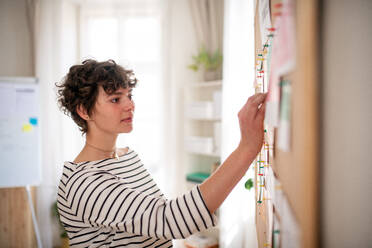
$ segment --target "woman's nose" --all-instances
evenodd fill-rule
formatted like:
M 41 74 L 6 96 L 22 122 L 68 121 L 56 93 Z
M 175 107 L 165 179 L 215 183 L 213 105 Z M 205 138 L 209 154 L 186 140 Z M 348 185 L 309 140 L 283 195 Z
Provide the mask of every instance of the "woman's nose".
M 130 111 L 134 112 L 135 106 L 134 102 L 132 101 L 134 100 L 132 100 L 128 98 L 128 100 L 127 98 L 124 104 L 124 110 L 126 111 Z

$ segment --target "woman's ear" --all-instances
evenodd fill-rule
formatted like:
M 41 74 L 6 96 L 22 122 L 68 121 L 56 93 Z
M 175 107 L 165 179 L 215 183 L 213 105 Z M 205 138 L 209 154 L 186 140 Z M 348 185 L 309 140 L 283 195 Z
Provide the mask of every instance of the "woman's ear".
M 82 104 L 80 104 L 76 107 L 76 111 L 81 118 L 87 121 L 90 120 L 91 120 L 87 112 L 87 111 Z

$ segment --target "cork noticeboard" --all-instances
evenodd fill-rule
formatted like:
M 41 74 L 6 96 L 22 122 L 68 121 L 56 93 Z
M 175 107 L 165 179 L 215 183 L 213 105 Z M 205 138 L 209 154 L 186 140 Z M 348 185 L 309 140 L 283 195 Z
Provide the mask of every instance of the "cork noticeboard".
M 272 28 L 276 26 L 276 20 L 281 14 L 281 5 L 290 2 L 293 8 L 295 32 L 295 66 L 291 71 L 281 76 L 281 79 L 290 83 L 291 90 L 290 113 L 290 149 L 286 151 L 278 147 L 278 127 L 268 127 L 266 138 L 271 141 L 263 149 L 256 161 L 266 161 L 260 164 L 256 162 L 255 168 L 256 216 L 256 223 L 258 247 L 287 247 L 286 243 L 290 238 L 289 230 L 283 226 L 294 221 L 298 225 L 291 227 L 296 230 L 297 244 L 292 243 L 291 247 L 318 247 L 319 242 L 318 205 L 319 201 L 318 190 L 319 131 L 318 122 L 319 115 L 318 106 L 318 63 L 319 59 L 318 44 L 318 1 L 312 0 L 271 0 L 269 3 Z M 263 1 L 257 0 L 255 14 L 255 64 L 262 56 L 263 47 L 266 43 L 262 41 L 259 13 L 259 4 Z M 286 199 L 287 206 L 285 211 L 291 213 L 293 218 L 289 220 L 287 215 L 275 205 L 274 196 L 277 202 L 279 194 Z M 264 92 L 268 90 L 266 85 L 260 85 L 256 87 L 256 92 Z M 263 65 L 262 70 L 267 70 L 269 62 Z M 273 31 L 273 41 L 275 42 L 275 31 Z M 265 172 L 260 171 L 261 167 Z M 271 173 L 267 173 L 269 168 Z

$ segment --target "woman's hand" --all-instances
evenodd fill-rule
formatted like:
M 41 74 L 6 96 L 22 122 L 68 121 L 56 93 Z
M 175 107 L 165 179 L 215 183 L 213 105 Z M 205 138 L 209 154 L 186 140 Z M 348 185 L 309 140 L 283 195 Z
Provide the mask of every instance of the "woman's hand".
M 241 138 L 239 146 L 240 150 L 248 151 L 249 154 L 254 154 L 255 157 L 260 150 L 262 146 L 264 137 L 264 128 L 263 124 L 265 113 L 265 106 L 264 102 L 267 94 L 259 93 L 248 98 L 246 103 L 239 112 L 238 115 L 241 134 Z

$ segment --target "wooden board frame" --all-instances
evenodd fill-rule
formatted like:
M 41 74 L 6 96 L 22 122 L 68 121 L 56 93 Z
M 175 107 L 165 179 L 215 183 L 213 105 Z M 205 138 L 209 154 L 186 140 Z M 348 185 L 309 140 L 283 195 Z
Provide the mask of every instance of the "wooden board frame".
M 308 248 L 319 247 L 319 235 L 318 231 L 319 227 L 319 199 L 318 195 L 319 175 L 319 113 L 318 108 L 319 92 L 318 94 L 319 71 L 318 67 L 319 61 L 319 45 L 318 39 L 319 35 L 318 24 L 318 1 L 314 0 L 293 0 L 295 4 L 296 48 L 296 66 L 294 71 L 284 77 L 290 80 L 292 88 L 291 139 L 291 150 L 288 152 L 283 152 L 274 145 L 274 152 L 275 156 L 271 160 L 270 165 L 278 179 L 281 182 L 283 191 L 286 196 L 299 225 L 301 234 L 301 247 Z M 268 237 L 267 231 L 265 206 L 265 202 L 256 205 L 256 215 L 257 235 L 259 247 L 264 247 L 267 242 L 264 237 Z M 258 10 L 259 0 L 257 0 L 255 14 L 255 60 L 257 57 L 257 51 L 262 48 L 258 15 Z M 275 18 L 272 14 L 274 5 L 282 1 L 272 0 L 270 2 L 272 22 L 275 27 Z M 256 197 L 257 195 L 257 184 L 256 186 Z

